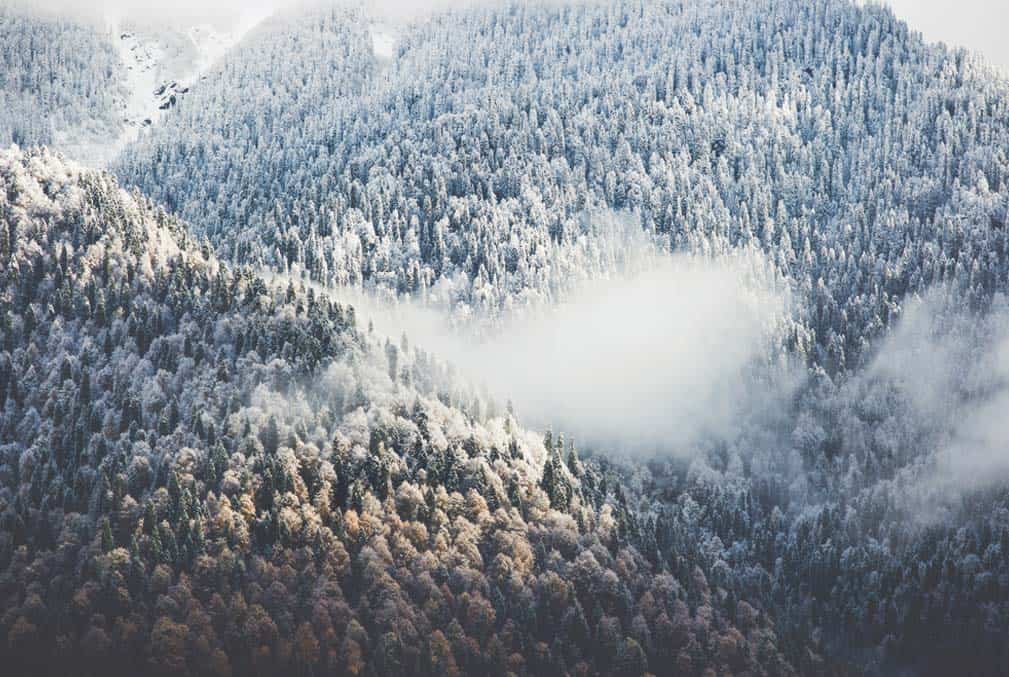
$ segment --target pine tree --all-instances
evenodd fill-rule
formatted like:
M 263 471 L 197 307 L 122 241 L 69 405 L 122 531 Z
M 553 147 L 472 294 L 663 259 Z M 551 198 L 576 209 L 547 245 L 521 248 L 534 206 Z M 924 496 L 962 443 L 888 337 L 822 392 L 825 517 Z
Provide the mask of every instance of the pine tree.
M 112 532 L 110 523 L 108 518 L 103 518 L 101 526 L 101 547 L 103 553 L 107 553 L 115 548 L 115 541 Z
M 280 436 L 279 427 L 275 416 L 271 415 L 268 420 L 266 426 L 263 430 L 260 437 L 264 450 L 267 455 L 275 455 L 279 449 L 280 441 Z

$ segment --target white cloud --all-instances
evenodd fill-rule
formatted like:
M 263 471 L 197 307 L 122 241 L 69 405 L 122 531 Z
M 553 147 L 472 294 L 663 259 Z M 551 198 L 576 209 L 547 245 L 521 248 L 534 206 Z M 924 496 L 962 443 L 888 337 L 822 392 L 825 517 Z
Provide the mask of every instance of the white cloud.
M 941 519 L 947 510 L 953 509 L 964 494 L 998 485 L 1009 478 L 1009 309 L 1001 298 L 995 309 L 981 316 L 960 309 L 961 298 L 947 290 L 935 290 L 923 300 L 908 303 L 903 319 L 888 337 L 867 376 L 893 385 L 900 399 L 910 405 L 901 412 L 901 423 L 912 437 L 901 440 L 903 444 L 918 444 L 923 446 L 919 462 L 911 465 L 903 475 L 908 491 L 906 499 L 914 514 L 925 521 Z
M 462 366 L 480 375 L 499 395 L 512 397 L 521 415 L 541 425 L 552 424 L 594 443 L 676 453 L 705 435 L 722 435 L 747 405 L 747 369 L 766 353 L 771 333 L 787 308 L 784 298 L 770 290 L 746 285 L 746 262 L 731 259 L 713 260 L 679 256 L 669 258 L 643 273 L 603 284 L 589 284 L 548 314 L 517 324 L 463 358 Z
M 759 254 L 749 251 L 715 259 L 691 255 L 659 256 L 647 251 L 632 257 L 631 272 L 583 285 L 560 303 L 508 324 L 488 340 L 471 340 L 449 330 L 445 314 L 407 302 L 378 303 L 354 291 L 339 291 L 338 296 L 355 306 L 362 326 L 372 321 L 377 332 L 397 339 L 404 331 L 412 343 L 455 365 L 466 378 L 487 388 L 500 403 L 511 399 L 523 424 L 544 428 L 548 426 L 575 436 L 580 443 L 615 451 L 670 454 L 687 453 L 703 438 L 729 439 L 737 434 L 742 418 L 780 404 L 779 397 L 796 384 L 788 374 L 774 370 L 780 381 L 757 383 L 751 377 L 788 318 L 791 306 L 783 284 L 771 283 L 770 267 Z

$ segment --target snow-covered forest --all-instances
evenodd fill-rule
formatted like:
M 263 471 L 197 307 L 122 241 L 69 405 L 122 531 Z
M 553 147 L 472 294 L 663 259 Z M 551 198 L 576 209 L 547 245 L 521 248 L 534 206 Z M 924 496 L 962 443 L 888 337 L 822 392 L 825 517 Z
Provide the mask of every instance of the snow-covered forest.
M 395 24 L 349 2 L 281 10 L 251 31 L 119 155 L 108 174 L 76 164 L 62 131 L 107 119 L 109 96 L 122 96 L 123 66 L 102 32 L 70 19 L 0 10 L 4 101 L 0 179 L 0 661 L 25 674 L 87 673 L 431 675 L 1005 674 L 1009 668 L 1009 427 L 1009 83 L 975 55 L 926 42 L 884 8 L 841 0 L 629 0 L 540 3 L 503 0 L 424 12 Z M 384 307 L 417 314 L 439 326 L 384 318 Z
M 798 347 L 831 372 L 859 365 L 864 345 L 891 321 L 904 295 L 949 280 L 970 295 L 984 296 L 1006 279 L 1003 237 L 1009 206 L 999 187 L 1005 180 L 1009 89 L 982 64 L 962 53 L 926 45 L 883 9 L 856 8 L 846 2 L 769 1 L 751 3 L 579 2 L 547 8 L 522 4 L 449 13 L 402 32 L 393 64 L 383 68 L 372 52 L 366 14 L 342 9 L 276 19 L 220 68 L 212 85 L 187 100 L 174 117 L 122 158 L 118 174 L 184 218 L 234 260 L 295 268 L 326 284 L 366 284 L 415 295 L 436 294 L 438 300 L 483 316 L 554 295 L 574 278 L 611 267 L 605 234 L 593 231 L 591 213 L 602 207 L 630 212 L 645 230 L 667 247 L 715 250 L 757 242 L 789 274 L 811 307 Z
M 123 95 L 121 85 L 116 75 L 119 65 L 115 51 L 94 23 L 52 15 L 36 16 L 26 13 L 24 2 L 0 3 L 0 148 L 12 143 L 24 146 L 54 145 L 73 150 L 86 143 L 113 137 L 122 125 L 117 105 Z
M 523 430 L 511 415 L 454 380 L 445 365 L 402 339 L 394 344 L 357 325 L 354 310 L 294 285 L 270 287 L 260 276 L 222 264 L 160 209 L 119 189 L 108 176 L 67 164 L 47 152 L 2 156 L 3 282 L 2 418 L 3 530 L 0 539 L 5 641 L 0 656 L 21 675 L 73 664 L 89 673 L 234 674 L 324 671 L 351 674 L 546 672 L 575 668 L 641 674 L 651 659 L 688 667 L 719 663 L 776 675 L 792 671 L 780 653 L 768 613 L 713 593 L 701 568 L 684 556 L 672 574 L 630 543 L 640 526 L 614 473 L 597 464 L 583 465 L 573 444 Z M 660 645 L 641 645 L 654 634 Z

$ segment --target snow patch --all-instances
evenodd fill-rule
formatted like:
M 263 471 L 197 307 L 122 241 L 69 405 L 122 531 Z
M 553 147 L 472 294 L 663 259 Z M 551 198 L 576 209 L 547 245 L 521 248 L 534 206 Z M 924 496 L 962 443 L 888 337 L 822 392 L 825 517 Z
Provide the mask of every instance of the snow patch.
M 110 19 L 107 24 L 111 41 L 119 53 L 124 68 L 122 79 L 127 93 L 122 103 L 123 130 L 119 136 L 92 153 L 94 164 L 106 165 L 146 129 L 154 125 L 189 93 L 247 33 L 269 16 L 269 11 L 243 13 L 231 30 L 221 31 L 206 23 L 180 29 L 168 26 L 138 26 Z
M 151 125 L 158 116 L 160 103 L 158 99 L 160 66 L 165 57 L 165 48 L 156 41 L 146 39 L 138 34 L 124 30 L 117 30 L 118 35 L 114 36 L 114 42 L 125 69 L 124 77 L 127 93 L 126 99 L 123 103 L 123 120 L 126 127 L 120 140 L 124 143 L 134 139 L 140 127 Z

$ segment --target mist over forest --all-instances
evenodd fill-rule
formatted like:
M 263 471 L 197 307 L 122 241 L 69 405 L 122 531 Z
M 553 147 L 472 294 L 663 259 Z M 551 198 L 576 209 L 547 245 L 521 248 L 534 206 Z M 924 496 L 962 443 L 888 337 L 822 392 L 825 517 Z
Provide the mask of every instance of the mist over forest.
M 246 3 L 141 8 L 137 3 L 0 0 L 0 662 L 14 675 L 933 675 L 1009 673 L 1009 213 L 1009 79 L 983 54 L 934 42 L 882 5 L 841 0 L 628 0 Z

